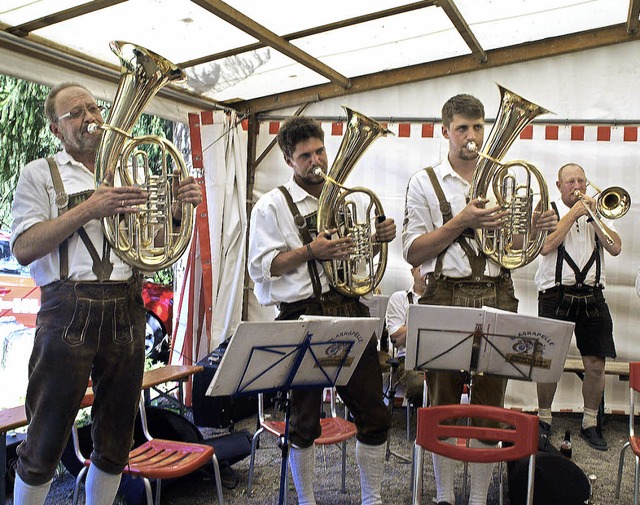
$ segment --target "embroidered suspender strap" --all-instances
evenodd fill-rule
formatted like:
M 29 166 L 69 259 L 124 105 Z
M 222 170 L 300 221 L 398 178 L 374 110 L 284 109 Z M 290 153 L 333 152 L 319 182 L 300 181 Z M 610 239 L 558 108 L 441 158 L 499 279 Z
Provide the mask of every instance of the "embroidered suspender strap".
M 293 200 L 288 190 L 283 186 L 278 187 L 284 197 L 293 217 L 303 243 L 306 245 L 310 244 L 313 240 L 307 227 L 306 221 L 300 212 L 297 206 Z M 312 284 L 314 293 L 318 300 L 322 293 L 321 284 L 316 261 L 312 258 L 307 261 L 308 269 Z
M 414 299 L 413 294 L 411 291 L 407 291 L 407 297 L 409 305 L 414 303 Z
M 456 240 L 459 244 L 467 256 L 469 260 L 472 271 L 472 276 L 477 277 L 482 277 L 484 273 L 486 258 L 481 252 L 477 254 L 465 239 L 464 236 L 467 232 L 466 229 Z M 441 211 L 443 218 L 443 225 L 453 218 L 450 203 L 447 201 L 441 186 L 433 169 L 430 165 L 424 169 L 429 177 L 439 202 Z M 448 248 L 440 253 L 437 257 L 434 271 L 434 275 L 437 280 L 440 276 L 442 271 L 442 265 L 444 256 Z
M 63 185 L 57 165 L 52 157 L 47 157 L 46 160 L 49 166 L 50 171 L 55 192 L 56 192 L 56 204 L 59 216 L 65 213 L 68 209 L 68 205 L 69 201 Z M 64 239 L 59 245 L 60 279 L 65 280 L 68 276 L 68 239 Z
M 98 280 L 101 282 L 109 279 L 114 266 L 110 261 L 110 247 L 107 241 L 103 239 L 103 255 L 101 259 L 83 227 L 77 230 L 80 237 L 88 251 L 93 261 L 92 269 Z M 89 197 L 92 191 L 84 192 L 80 194 L 69 196 L 64 190 L 64 186 L 56 163 L 50 156 L 47 160 L 51 174 L 55 192 L 56 192 L 56 204 L 59 210 L 59 215 L 63 215 L 68 210 Z M 65 280 L 68 276 L 68 243 L 66 238 L 59 246 L 60 266 L 60 278 Z

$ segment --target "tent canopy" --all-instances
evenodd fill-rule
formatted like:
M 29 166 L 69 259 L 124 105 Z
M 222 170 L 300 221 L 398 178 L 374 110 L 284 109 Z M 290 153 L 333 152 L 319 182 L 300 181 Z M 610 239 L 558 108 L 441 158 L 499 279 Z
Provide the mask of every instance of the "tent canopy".
M 0 8 L 0 51 L 9 57 L 0 58 L 0 72 L 47 83 L 60 81 L 54 70 L 77 73 L 114 84 L 119 79 L 119 63 L 108 47 L 111 39 L 136 43 L 160 54 L 184 68 L 190 78 L 185 85 L 170 85 L 158 94 L 186 109 L 206 109 L 217 105 L 258 113 L 385 87 L 636 40 L 640 0 L 494 0 L 486 3 L 475 0 L 349 0 L 327 0 L 310 14 L 308 4 L 295 0 L 257 2 L 250 0 L 110 0 L 5 0 Z

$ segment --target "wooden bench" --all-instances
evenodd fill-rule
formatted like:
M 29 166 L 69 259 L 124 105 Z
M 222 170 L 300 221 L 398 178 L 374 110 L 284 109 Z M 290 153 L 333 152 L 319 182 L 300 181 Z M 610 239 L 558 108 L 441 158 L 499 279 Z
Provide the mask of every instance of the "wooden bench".
M 6 495 L 5 474 L 6 476 L 6 461 L 7 433 L 15 429 L 28 425 L 24 404 L 4 410 L 0 410 L 0 505 L 5 505 Z M 190 376 L 203 370 L 203 366 L 179 365 L 169 365 L 163 367 L 151 370 L 144 373 L 142 388 L 146 391 L 168 382 L 184 382 Z M 81 408 L 91 403 L 93 392 L 89 387 L 85 396 L 86 402 L 84 400 Z M 179 403 L 183 406 L 182 388 L 178 388 Z M 166 395 L 166 392 L 158 392 L 162 395 Z

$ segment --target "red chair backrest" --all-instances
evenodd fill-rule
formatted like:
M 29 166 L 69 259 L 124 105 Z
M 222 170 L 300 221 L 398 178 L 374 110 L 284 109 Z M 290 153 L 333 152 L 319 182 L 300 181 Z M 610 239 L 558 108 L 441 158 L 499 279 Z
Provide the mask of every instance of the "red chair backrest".
M 633 389 L 638 392 L 640 392 L 640 362 L 630 362 L 629 365 L 630 376 L 629 381 L 629 387 Z
M 456 404 L 423 408 L 418 409 L 416 443 L 429 451 L 457 460 L 473 462 L 487 462 L 510 461 L 537 454 L 538 446 L 538 416 L 502 408 L 481 405 Z M 451 445 L 441 440 L 447 438 L 476 439 L 486 442 L 494 442 L 503 441 L 504 448 L 475 448 L 457 445 Z M 505 428 L 495 428 L 467 425 L 443 424 L 444 421 L 452 422 L 464 418 L 480 418 L 505 423 Z

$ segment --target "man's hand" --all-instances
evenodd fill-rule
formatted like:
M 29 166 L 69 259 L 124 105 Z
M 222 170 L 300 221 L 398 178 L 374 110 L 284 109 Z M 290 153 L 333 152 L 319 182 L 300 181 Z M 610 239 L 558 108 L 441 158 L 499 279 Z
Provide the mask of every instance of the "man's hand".
M 558 222 L 557 215 L 552 209 L 548 209 L 548 210 L 542 213 L 534 212 L 532 220 L 534 226 L 537 231 L 552 233 L 557 230 Z
M 488 200 L 479 198 L 475 198 L 469 202 L 465 208 L 461 211 L 459 215 L 467 227 L 478 229 L 496 230 L 502 227 L 506 218 L 508 215 L 508 211 L 503 209 L 499 205 L 488 208 L 484 208 Z
M 317 236 L 310 245 L 314 258 L 318 260 L 346 260 L 354 250 L 354 246 L 352 238 L 348 236 L 341 238 L 332 238 L 332 235 L 336 233 L 337 229 L 332 229 L 319 232 Z
M 374 242 L 391 242 L 396 236 L 396 226 L 394 220 L 391 218 L 386 218 L 380 222 L 376 219 L 375 224 L 375 229 Z
M 182 221 L 182 205 L 179 203 L 191 203 L 195 207 L 202 202 L 202 192 L 200 186 L 194 177 L 189 176 L 173 186 L 173 192 L 174 204 L 172 210 L 172 218 L 177 221 Z M 181 173 L 180 170 L 176 170 L 172 173 L 174 178 L 179 179 Z
M 131 186 L 115 187 L 105 184 L 101 184 L 87 200 L 82 205 L 89 209 L 90 217 L 97 219 L 118 214 L 130 214 L 139 212 L 138 205 L 144 204 L 147 200 L 147 193 L 137 187 Z

